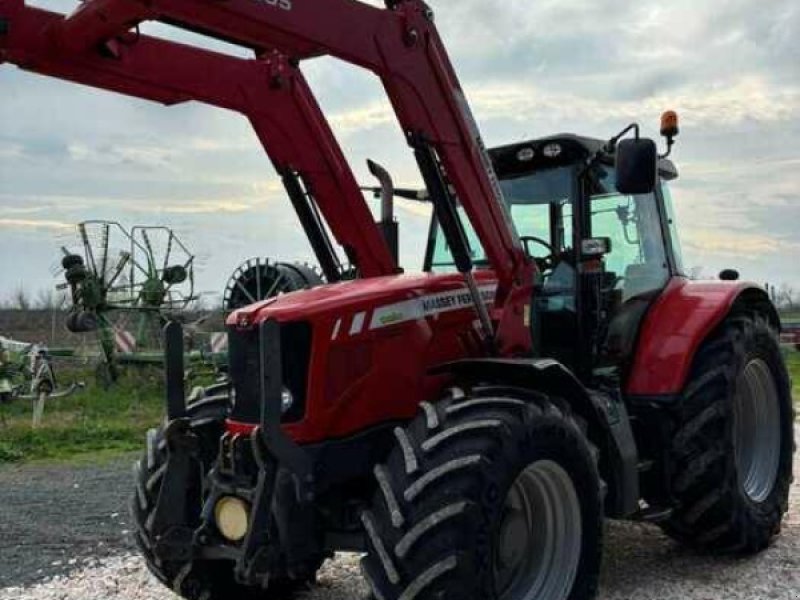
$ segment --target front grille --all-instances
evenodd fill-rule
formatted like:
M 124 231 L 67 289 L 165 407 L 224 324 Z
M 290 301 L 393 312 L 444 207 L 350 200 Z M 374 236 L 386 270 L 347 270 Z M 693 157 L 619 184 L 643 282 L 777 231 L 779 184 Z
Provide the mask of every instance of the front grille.
M 246 423 L 257 423 L 261 420 L 260 385 L 260 359 L 258 330 L 242 331 L 230 326 L 229 331 L 229 371 L 235 394 L 234 407 L 231 416 L 234 420 Z M 283 386 L 288 389 L 294 399 L 293 407 L 282 417 L 282 423 L 293 423 L 302 420 L 305 415 L 312 336 L 312 330 L 310 324 L 306 322 L 280 324 L 280 340 Z

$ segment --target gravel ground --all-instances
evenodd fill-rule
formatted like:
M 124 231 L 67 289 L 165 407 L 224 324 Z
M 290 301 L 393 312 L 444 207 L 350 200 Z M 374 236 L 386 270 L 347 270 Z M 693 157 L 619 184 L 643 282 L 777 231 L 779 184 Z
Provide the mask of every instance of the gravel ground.
M 69 472 L 41 469 L 0 472 L 0 600 L 176 600 L 174 596 L 150 576 L 139 558 L 129 551 L 129 543 L 119 533 L 124 530 L 125 512 L 116 513 L 128 494 L 129 460 L 123 469 L 118 462 L 98 473 L 96 468 Z M 657 528 L 640 524 L 610 523 L 600 596 L 601 600 L 800 600 L 800 461 L 797 462 L 790 510 L 780 538 L 769 550 L 752 559 L 703 557 L 681 548 L 662 535 Z M 341 555 L 324 566 L 318 587 L 306 595 L 306 600 L 355 600 L 364 596 L 365 588 L 358 572 L 358 556 Z M 56 508 L 47 501 L 47 493 L 67 485 L 66 499 Z M 64 518 L 45 525 L 42 517 L 60 510 Z M 20 512 L 30 523 L 18 524 Z M 46 572 L 48 579 L 31 584 Z M 22 485 L 27 493 L 21 494 L 14 487 Z M 12 514 L 11 528 L 7 529 Z
M 71 571 L 85 558 L 95 558 L 133 551 L 134 547 L 127 532 L 128 502 L 132 477 L 132 466 L 135 456 L 129 456 L 100 466 L 33 466 L 0 469 L 0 597 L 5 587 L 30 585 L 43 579 Z

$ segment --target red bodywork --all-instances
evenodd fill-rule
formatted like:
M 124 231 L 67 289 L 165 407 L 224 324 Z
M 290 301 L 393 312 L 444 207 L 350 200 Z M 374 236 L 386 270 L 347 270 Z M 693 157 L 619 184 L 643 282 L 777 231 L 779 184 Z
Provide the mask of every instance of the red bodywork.
M 476 318 L 468 292 L 460 275 L 401 275 L 341 283 L 286 295 L 234 312 L 228 322 L 230 326 L 242 325 L 246 329 L 269 318 L 282 322 L 306 321 L 311 324 L 313 337 L 307 391 L 306 418 L 285 428 L 297 442 L 310 442 L 343 437 L 387 421 L 411 419 L 415 414 L 421 399 L 432 399 L 440 392 L 443 380 L 426 375 L 431 366 L 458 359 L 482 356 L 483 352 L 474 329 Z M 493 297 L 497 286 L 493 273 L 483 272 L 476 275 L 482 294 Z M 253 425 L 233 423 L 234 431 L 249 431 Z
M 682 391 L 688 376 L 692 361 L 698 348 L 713 330 L 729 313 L 732 306 L 746 289 L 761 289 L 754 283 L 717 281 L 701 282 L 676 277 L 652 306 L 642 326 L 635 358 L 626 389 L 627 395 L 650 396 L 678 394 Z

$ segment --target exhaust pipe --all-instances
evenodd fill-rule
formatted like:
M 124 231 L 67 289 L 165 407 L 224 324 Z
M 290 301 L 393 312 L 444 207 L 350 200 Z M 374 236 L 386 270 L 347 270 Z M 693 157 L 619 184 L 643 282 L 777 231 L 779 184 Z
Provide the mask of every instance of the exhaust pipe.
M 382 231 L 384 237 L 396 264 L 399 266 L 399 229 L 394 217 L 394 203 L 395 189 L 391 176 L 387 170 L 372 160 L 368 160 L 367 165 L 370 172 L 378 181 L 380 186 L 381 210 L 381 219 L 378 225 Z

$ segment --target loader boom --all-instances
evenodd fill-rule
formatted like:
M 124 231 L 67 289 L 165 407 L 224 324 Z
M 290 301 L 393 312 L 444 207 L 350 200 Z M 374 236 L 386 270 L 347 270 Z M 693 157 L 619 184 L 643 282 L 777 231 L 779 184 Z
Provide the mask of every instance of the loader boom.
M 433 22 L 433 12 L 420 0 L 391 0 L 385 10 L 353 0 L 227 0 L 87 0 L 68 17 L 24 5 L 24 0 L 0 0 L 0 59 L 32 71 L 167 104 L 194 100 L 237 111 L 247 116 L 284 181 L 296 173 L 318 205 L 333 234 L 365 278 L 394 273 L 398 270 L 338 145 L 298 66 L 302 60 L 326 54 L 370 70 L 380 77 L 406 137 L 416 144 L 425 143 L 433 150 L 479 238 L 499 281 L 493 316 L 499 324 L 498 337 L 509 341 L 501 346 L 524 344 L 521 303 L 529 301 L 518 290 L 530 288 L 533 269 L 518 240 L 476 123 Z M 138 34 L 139 23 L 152 19 L 253 49 L 257 58 L 245 60 Z M 509 301 L 514 305 L 514 319 L 504 312 Z
M 137 36 L 135 42 L 105 45 L 103 50 L 64 50 L 54 42 L 53 32 L 66 22 L 62 16 L 15 2 L 0 1 L 0 17 L 7 19 L 8 35 L 0 37 L 0 57 L 27 70 L 169 105 L 193 100 L 238 112 L 247 117 L 279 173 L 299 172 L 341 245 L 350 249 L 365 276 L 388 275 L 396 270 L 385 244 L 372 224 L 372 218 L 349 167 L 301 72 L 281 55 L 273 53 L 261 60 L 244 60 L 189 46 L 146 36 Z M 16 10 L 8 12 L 10 5 L 16 5 Z

